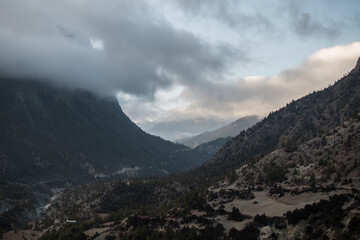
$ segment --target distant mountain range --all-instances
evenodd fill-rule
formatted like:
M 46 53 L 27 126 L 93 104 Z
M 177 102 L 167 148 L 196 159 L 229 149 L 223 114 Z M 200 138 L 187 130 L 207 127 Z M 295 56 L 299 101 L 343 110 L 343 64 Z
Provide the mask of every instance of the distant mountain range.
M 227 125 L 213 131 L 205 132 L 196 136 L 182 139 L 178 140 L 177 142 L 185 145 L 189 147 L 194 148 L 204 143 L 212 141 L 218 138 L 224 138 L 233 137 L 237 135 L 242 131 L 245 130 L 250 127 L 256 123 L 260 120 L 258 116 L 249 116 L 241 118 Z
M 139 126 L 147 132 L 154 135 L 159 136 L 165 139 L 176 142 L 177 140 L 182 139 L 187 137 L 191 137 L 206 131 L 211 131 L 223 126 L 230 122 L 208 119 L 200 118 L 195 119 L 179 120 L 154 123 L 138 123 Z

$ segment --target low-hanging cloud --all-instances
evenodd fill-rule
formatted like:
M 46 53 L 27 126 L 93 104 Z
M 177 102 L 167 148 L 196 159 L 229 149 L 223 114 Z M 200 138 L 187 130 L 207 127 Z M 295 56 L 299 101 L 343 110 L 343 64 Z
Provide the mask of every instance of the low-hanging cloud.
M 102 94 L 113 94 L 119 90 L 127 93 L 152 99 L 158 89 L 166 88 L 176 83 L 186 84 L 195 83 L 200 83 L 210 77 L 219 79 L 226 70 L 229 63 L 235 61 L 247 61 L 247 57 L 245 52 L 230 46 L 225 43 L 211 44 L 199 39 L 190 32 L 177 30 L 171 27 L 167 22 L 153 14 L 145 1 L 118 1 L 112 0 L 104 2 L 94 1 L 63 1 L 59 2 L 34 0 L 23 2 L 5 0 L 0 2 L 0 68 L 3 75 L 13 75 L 23 77 L 34 77 L 48 80 L 72 87 L 87 89 Z

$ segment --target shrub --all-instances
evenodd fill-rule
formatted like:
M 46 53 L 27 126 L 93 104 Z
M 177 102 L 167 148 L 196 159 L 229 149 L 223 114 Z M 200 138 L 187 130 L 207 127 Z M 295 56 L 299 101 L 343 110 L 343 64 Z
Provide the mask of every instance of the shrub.
M 245 218 L 246 217 L 242 214 L 240 212 L 238 208 L 233 207 L 232 210 L 232 211 L 229 215 L 227 219 L 229 220 L 238 221 L 243 221 Z

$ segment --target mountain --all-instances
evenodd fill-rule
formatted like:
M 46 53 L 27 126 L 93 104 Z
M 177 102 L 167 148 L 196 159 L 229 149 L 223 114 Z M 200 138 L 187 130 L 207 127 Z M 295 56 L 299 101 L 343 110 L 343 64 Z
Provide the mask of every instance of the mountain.
M 222 138 L 233 137 L 237 135 L 242 131 L 245 130 L 253 125 L 257 122 L 259 121 L 259 120 L 258 116 L 248 116 L 241 118 L 227 125 L 213 131 L 203 133 L 189 138 L 182 139 L 177 141 L 178 143 L 183 144 L 189 147 L 194 148 L 200 145 L 200 144 L 212 141 L 218 138 Z
M 192 149 L 191 152 L 195 152 L 200 154 L 201 155 L 210 156 L 207 160 L 208 160 L 225 144 L 232 138 L 229 137 L 227 138 L 218 138 L 214 140 L 204 143 Z M 204 162 L 206 162 L 205 160 Z
M 193 119 L 170 121 L 160 122 L 153 125 L 152 126 L 148 123 L 144 123 L 144 127 L 143 129 L 147 132 L 154 135 L 159 136 L 163 138 L 168 140 L 175 141 L 182 139 L 186 137 L 190 137 L 206 131 L 210 131 L 218 128 L 229 123 L 222 121 L 213 120 L 209 119 L 197 118 Z M 140 123 L 138 123 L 141 128 L 143 125 Z M 145 126 L 151 126 L 150 128 L 146 128 Z
M 304 184 L 310 186 L 318 185 L 339 184 L 347 185 L 350 178 L 351 183 L 358 183 L 358 178 L 360 163 L 358 157 L 360 154 L 360 113 L 334 128 L 318 136 L 300 144 L 295 148 L 290 149 L 286 147 L 278 149 L 264 156 L 257 161 L 251 161 L 236 170 L 238 176 L 237 183 L 245 185 L 250 185 L 268 183 L 281 183 L 282 188 L 289 188 Z
M 200 167 L 192 171 L 164 178 L 130 179 L 99 184 L 89 184 L 69 189 L 50 204 L 43 219 L 21 231 L 6 232 L 4 239 L 29 233 L 44 239 L 144 239 L 148 238 L 157 239 L 359 239 L 360 209 L 359 152 L 360 144 L 360 58 L 355 68 L 333 85 L 321 91 L 315 92 L 288 104 L 229 141 L 207 162 Z
M 107 181 L 119 178 L 146 177 L 151 176 L 163 176 L 192 169 L 200 165 L 211 157 L 220 148 L 209 145 L 198 149 L 191 149 L 183 145 L 173 143 L 151 135 L 143 131 L 124 114 L 115 98 L 98 97 L 87 91 L 65 89 L 32 80 L 21 80 L 2 77 L 0 81 L 0 232 L 4 229 L 9 229 L 40 217 L 43 210 L 52 197 L 73 184 L 85 183 L 95 181 Z
M 16 182 L 33 182 L 58 179 L 79 179 L 97 176 L 128 175 L 140 176 L 153 175 L 162 175 L 186 170 L 202 163 L 193 159 L 200 158 L 197 154 L 183 159 L 180 152 L 187 152 L 188 148 L 182 145 L 172 143 L 146 133 L 134 124 L 122 111 L 115 98 L 100 98 L 86 91 L 76 90 L 72 91 L 49 86 L 43 83 L 2 78 L 0 82 L 0 163 L 2 167 L 0 171 L 1 179 Z
M 316 137 L 327 131 L 336 127 L 360 111 L 360 58 L 354 69 L 348 74 L 331 86 L 321 91 L 315 92 L 290 103 L 276 112 L 272 112 L 263 120 L 235 137 L 219 150 L 215 156 L 198 170 L 204 176 L 217 176 L 240 166 L 250 159 L 256 158 L 282 147 L 295 148 L 301 143 Z
M 219 179 L 205 190 L 191 189 L 177 181 L 176 178 L 137 180 L 109 184 L 103 187 L 107 191 L 100 191 L 92 187 L 74 189 L 65 193 L 48 212 L 48 216 L 52 216 L 58 223 L 69 217 L 80 222 L 75 227 L 70 225 L 61 227 L 56 233 L 59 237 L 68 234 L 84 234 L 84 239 L 113 237 L 120 236 L 120 239 L 145 239 L 150 236 L 156 239 L 309 239 L 359 239 L 360 235 L 359 227 L 360 219 L 359 211 L 360 185 L 359 176 L 360 166 L 358 157 L 360 153 L 360 112 L 333 129 L 299 145 L 297 149 L 280 148 L 256 160 L 249 161 L 225 177 Z M 51 239 L 55 236 L 53 231 L 44 232 L 32 231 L 36 234 L 43 235 L 41 239 Z M 97 220 L 83 220 L 90 217 L 89 211 L 102 212 L 101 217 L 97 215 Z M 75 215 L 71 211 L 75 205 L 78 210 Z M 47 223 L 43 221 L 38 224 L 43 225 Z

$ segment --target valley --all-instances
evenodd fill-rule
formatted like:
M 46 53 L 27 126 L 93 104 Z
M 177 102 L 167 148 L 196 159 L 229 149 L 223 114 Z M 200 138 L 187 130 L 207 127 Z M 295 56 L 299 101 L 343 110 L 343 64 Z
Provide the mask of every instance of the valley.
M 291 103 L 230 140 L 208 161 L 193 170 L 165 177 L 133 178 L 99 182 L 88 182 L 67 187 L 51 204 L 46 210 L 41 220 L 27 225 L 24 230 L 13 230 L 3 234 L 3 239 L 11 239 L 21 235 L 35 239 L 219 239 L 356 239 L 360 234 L 358 226 L 360 219 L 360 104 L 360 73 L 358 60 L 357 66 L 347 75 L 328 88 L 311 94 Z
M 31 0 L 24 1 L 0 0 L 0 240 L 345 240 L 360 240 L 360 21 L 358 0 L 282 0 L 278 1 L 190 0 L 63 0 L 59 1 Z

